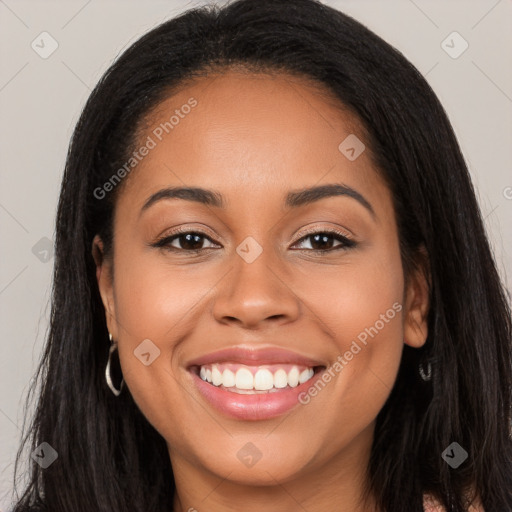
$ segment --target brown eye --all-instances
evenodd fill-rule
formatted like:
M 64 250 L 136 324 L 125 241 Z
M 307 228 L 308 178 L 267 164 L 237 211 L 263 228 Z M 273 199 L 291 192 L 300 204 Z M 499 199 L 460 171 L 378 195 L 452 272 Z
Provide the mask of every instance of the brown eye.
M 188 232 L 182 232 L 165 237 L 155 243 L 153 247 L 164 247 L 171 250 L 190 252 L 199 252 L 203 250 L 211 248 L 212 247 L 203 247 L 204 241 L 207 240 L 214 245 L 210 238 L 201 232 L 190 231 Z
M 311 240 L 310 244 L 311 248 L 305 250 L 311 250 L 317 252 L 326 252 L 341 249 L 347 249 L 355 246 L 356 243 L 340 233 L 332 231 L 318 231 L 318 232 L 309 234 L 300 239 L 297 243 L 303 243 L 303 241 Z M 337 245 L 333 245 L 335 241 L 341 242 Z M 304 247 L 300 248 L 304 250 Z

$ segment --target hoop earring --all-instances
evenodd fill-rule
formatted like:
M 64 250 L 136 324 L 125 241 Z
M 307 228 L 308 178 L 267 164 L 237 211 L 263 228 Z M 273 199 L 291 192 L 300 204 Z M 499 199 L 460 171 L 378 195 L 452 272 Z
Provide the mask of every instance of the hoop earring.
M 117 343 L 112 343 L 112 336 L 109 332 L 109 339 L 111 342 L 107 364 L 105 372 L 105 376 L 107 384 L 110 389 L 115 396 L 118 397 L 123 389 L 124 383 L 124 379 L 122 379 L 119 389 L 116 389 L 112 381 L 110 373 L 111 363 L 111 357 L 113 353 L 117 348 Z
M 432 366 L 430 362 L 428 362 L 427 365 L 427 371 L 425 371 L 425 370 L 422 363 L 420 363 L 418 368 L 419 370 L 419 374 L 422 380 L 426 382 L 431 380 L 432 376 Z

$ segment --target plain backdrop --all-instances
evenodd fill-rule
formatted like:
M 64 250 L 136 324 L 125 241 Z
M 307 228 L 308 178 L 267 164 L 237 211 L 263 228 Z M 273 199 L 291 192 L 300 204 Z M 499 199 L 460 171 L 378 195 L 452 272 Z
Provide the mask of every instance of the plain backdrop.
M 53 260 L 54 218 L 67 148 L 74 125 L 93 86 L 119 53 L 146 32 L 160 23 L 191 7 L 202 5 L 207 1 L 30 1 L 0 0 L 0 240 L 1 244 L 0 289 L 0 512 L 9 508 L 14 457 L 22 434 L 24 403 L 29 383 L 42 350 L 48 323 L 50 289 Z M 401 51 L 424 75 L 442 102 L 454 127 L 470 169 L 500 271 L 509 291 L 512 283 L 512 87 L 512 3 L 508 0 L 356 0 L 327 0 L 328 4 L 356 18 Z M 56 50 L 46 58 L 40 56 L 57 44 Z M 454 59 L 467 43 L 469 48 Z

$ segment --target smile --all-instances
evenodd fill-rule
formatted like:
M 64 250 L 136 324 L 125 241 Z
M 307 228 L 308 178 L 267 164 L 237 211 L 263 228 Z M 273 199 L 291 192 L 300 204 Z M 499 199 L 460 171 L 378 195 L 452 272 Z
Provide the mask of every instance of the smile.
M 220 363 L 201 366 L 199 373 L 202 380 L 232 392 L 243 394 L 249 394 L 278 392 L 287 388 L 293 388 L 308 381 L 313 377 L 315 372 L 314 368 L 292 365 L 279 365 L 249 366 L 233 363 Z
M 235 347 L 204 356 L 189 362 L 187 366 L 194 386 L 208 406 L 228 417 L 240 420 L 251 421 L 271 419 L 279 416 L 301 405 L 297 397 L 315 383 L 327 366 L 320 361 L 306 358 L 292 352 L 281 349 L 252 349 Z

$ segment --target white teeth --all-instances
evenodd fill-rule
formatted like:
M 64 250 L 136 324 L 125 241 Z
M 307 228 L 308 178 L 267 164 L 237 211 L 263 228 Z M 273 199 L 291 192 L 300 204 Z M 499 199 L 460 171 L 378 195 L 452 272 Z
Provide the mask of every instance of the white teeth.
M 297 368 L 293 367 L 290 371 L 288 375 L 288 383 L 291 387 L 295 387 L 298 385 L 299 379 L 299 372 Z
M 301 384 L 305 382 L 311 378 L 313 376 L 314 372 L 312 369 L 306 369 L 300 373 L 298 381 Z
M 226 387 L 234 387 L 236 382 L 235 378 L 235 374 L 230 370 L 229 369 L 225 369 L 222 375 L 222 384 Z
M 250 390 L 254 388 L 254 379 L 252 373 L 248 369 L 244 368 L 240 368 L 236 373 L 235 380 L 235 388 L 246 390 Z
M 250 393 L 252 391 L 268 391 L 272 392 L 289 387 L 293 388 L 307 381 L 313 377 L 314 373 L 313 368 L 307 368 L 301 371 L 295 365 L 290 369 L 288 373 L 282 368 L 277 369 L 274 374 L 267 368 L 259 368 L 253 376 L 254 367 L 252 371 L 247 367 L 240 365 L 236 372 L 226 368 L 221 371 L 223 365 L 213 364 L 200 368 L 199 375 L 201 379 L 210 383 L 216 386 L 222 386 L 225 388 L 232 388 L 233 391 L 238 390 Z
M 288 385 L 288 378 L 287 373 L 282 369 L 280 369 L 275 372 L 274 377 L 274 386 L 279 389 L 284 388 Z
M 223 377 L 216 365 L 212 365 L 212 382 L 215 386 L 219 386 L 223 381 Z
M 274 387 L 274 379 L 272 373 L 267 369 L 261 369 L 257 371 L 254 377 L 254 390 L 268 390 Z

